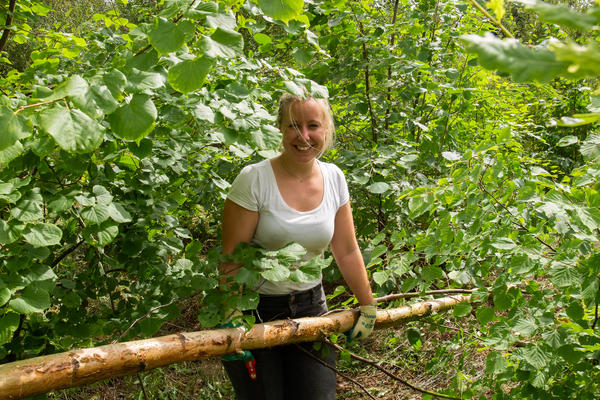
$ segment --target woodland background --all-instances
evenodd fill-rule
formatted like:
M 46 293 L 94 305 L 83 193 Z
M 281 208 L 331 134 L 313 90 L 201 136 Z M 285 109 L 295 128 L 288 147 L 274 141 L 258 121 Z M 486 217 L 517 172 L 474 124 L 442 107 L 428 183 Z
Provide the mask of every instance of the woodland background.
M 592 0 L 545 3 L 533 0 L 515 2 L 466 0 L 314 1 L 87 0 L 4 0 L 0 5 L 0 199 L 0 363 L 82 347 L 216 325 L 222 322 L 222 293 L 216 290 L 220 211 L 230 183 L 243 165 L 277 154 L 280 137 L 273 117 L 279 95 L 285 91 L 330 98 L 337 127 L 337 146 L 324 157 L 342 168 L 348 179 L 359 240 L 376 295 L 453 288 L 474 289 L 474 303 L 385 332 L 365 346 L 349 345 L 355 351 L 375 357 L 421 385 L 455 398 L 532 399 L 592 399 L 600 397 L 600 333 L 598 309 L 600 298 L 599 209 L 600 141 L 596 121 L 600 120 L 598 33 L 600 9 Z M 187 363 L 122 381 L 54 393 L 51 398 L 164 398 L 226 398 L 232 393 L 225 378 Z M 324 271 L 331 307 L 354 306 L 334 266 L 316 262 L 291 271 L 297 248 L 266 255 L 247 247 L 235 255 L 245 266 L 236 283 L 248 284 L 259 277 L 308 279 Z M 388 383 L 343 352 L 339 368 L 367 380 L 368 391 L 381 398 L 432 397 Z M 248 291 L 242 296 L 225 300 L 245 310 L 256 306 L 256 294 Z M 340 386 L 340 398 L 353 397 L 361 390 Z

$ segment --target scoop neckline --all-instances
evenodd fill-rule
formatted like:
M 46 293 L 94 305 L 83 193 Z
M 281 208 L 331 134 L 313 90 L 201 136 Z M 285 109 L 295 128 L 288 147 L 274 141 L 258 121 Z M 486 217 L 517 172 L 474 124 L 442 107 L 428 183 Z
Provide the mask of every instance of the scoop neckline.
M 317 159 L 314 161 L 316 161 L 322 176 L 323 180 L 323 192 L 321 200 L 319 204 L 313 209 L 305 211 L 301 211 L 297 210 L 289 205 L 285 200 L 282 195 L 279 188 L 273 167 L 272 163 L 272 159 L 267 159 L 267 161 L 276 190 L 279 200 L 290 210 L 296 213 L 301 214 L 307 214 L 315 212 L 319 210 L 322 206 L 325 200 L 326 180 L 325 175 L 321 161 Z

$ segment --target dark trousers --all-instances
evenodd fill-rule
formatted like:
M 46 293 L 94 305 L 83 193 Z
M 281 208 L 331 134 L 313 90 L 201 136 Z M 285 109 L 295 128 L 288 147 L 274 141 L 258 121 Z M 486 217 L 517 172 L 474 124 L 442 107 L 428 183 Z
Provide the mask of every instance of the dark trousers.
M 334 400 L 336 388 L 336 373 L 297 347 L 300 346 L 330 365 L 335 367 L 336 359 L 335 349 L 319 341 L 316 350 L 313 342 L 307 343 L 279 346 L 273 348 L 252 350 L 256 363 L 257 380 L 250 380 L 244 361 L 223 361 L 224 368 L 232 382 L 238 400 Z M 319 285 L 313 289 L 288 295 L 261 295 L 258 307 L 253 311 L 257 323 L 290 318 L 296 318 L 321 315 L 328 311 L 322 286 Z

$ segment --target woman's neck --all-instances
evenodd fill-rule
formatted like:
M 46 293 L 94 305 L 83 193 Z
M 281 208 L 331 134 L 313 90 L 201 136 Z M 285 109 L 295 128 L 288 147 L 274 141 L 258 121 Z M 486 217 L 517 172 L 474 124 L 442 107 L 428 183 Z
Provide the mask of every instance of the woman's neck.
M 311 178 L 314 173 L 314 168 L 317 162 L 315 158 L 311 162 L 305 163 L 299 163 L 292 161 L 283 154 L 278 157 L 280 166 L 286 175 L 300 181 L 304 181 Z

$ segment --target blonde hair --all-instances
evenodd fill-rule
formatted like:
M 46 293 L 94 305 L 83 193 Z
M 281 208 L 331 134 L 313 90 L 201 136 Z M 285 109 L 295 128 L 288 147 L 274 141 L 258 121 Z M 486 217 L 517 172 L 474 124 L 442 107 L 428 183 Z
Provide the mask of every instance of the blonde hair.
M 305 97 L 285 93 L 280 97 L 277 120 L 278 128 L 281 129 L 281 125 L 286 114 L 292 120 L 292 105 L 296 102 L 300 102 L 315 101 L 321 109 L 323 116 L 326 135 L 322 148 L 317 156 L 318 159 L 321 156 L 332 147 L 335 141 L 335 126 L 329 102 L 327 98 L 318 98 L 308 95 Z

